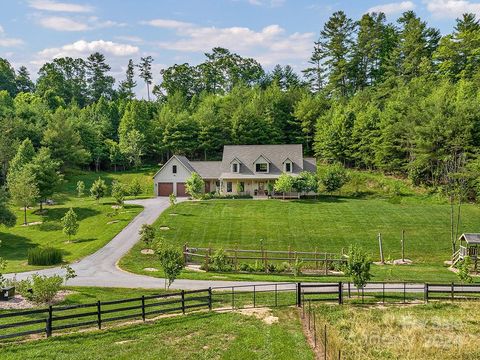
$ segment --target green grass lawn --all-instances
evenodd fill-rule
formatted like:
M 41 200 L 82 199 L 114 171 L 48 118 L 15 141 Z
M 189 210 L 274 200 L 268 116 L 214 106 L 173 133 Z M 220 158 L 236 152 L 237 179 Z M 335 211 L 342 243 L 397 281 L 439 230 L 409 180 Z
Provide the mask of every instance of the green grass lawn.
M 111 359 L 112 355 L 116 359 L 244 359 L 313 359 L 313 354 L 303 335 L 296 309 L 288 307 L 272 309 L 272 314 L 280 319 L 278 323 L 268 324 L 254 317 L 232 312 L 219 313 L 213 312 L 201 312 L 160 319 L 142 324 L 128 325 L 106 325 L 109 329 L 100 331 L 96 330 L 69 335 L 55 336 L 49 339 L 20 343 L 9 341 L 0 345 L 1 359 Z M 64 300 L 62 304 L 78 304 L 91 303 L 97 300 L 105 301 L 158 293 L 163 291 L 157 291 L 138 289 L 129 289 L 126 296 L 125 289 L 78 288 L 68 288 L 76 292 Z
M 28 211 L 27 219 L 29 223 L 36 222 L 42 222 L 40 224 L 23 227 L 23 210 L 12 206 L 18 218 L 17 223 L 13 228 L 0 227 L 0 239 L 2 243 L 0 250 L 0 256 L 7 260 L 6 272 L 19 272 L 37 269 L 41 267 L 27 265 L 27 252 L 29 248 L 38 247 L 53 247 L 63 250 L 65 262 L 71 262 L 92 253 L 107 243 L 120 231 L 141 211 L 141 207 L 137 206 L 127 205 L 116 213 L 112 208 L 112 198 L 104 198 L 98 203 L 88 196 L 88 190 L 95 179 L 102 177 L 109 186 L 114 179 L 127 184 L 135 178 L 139 179 L 142 186 L 142 192 L 141 197 L 148 197 L 152 195 L 151 178 L 154 168 L 147 168 L 132 172 L 111 173 L 101 172 L 76 172 L 67 174 L 64 181 L 53 198 L 56 204 L 52 206 L 44 206 L 45 213 L 40 215 L 37 207 Z M 80 223 L 79 232 L 69 244 L 62 230 L 61 219 L 71 206 L 79 217 Z M 76 185 L 79 180 L 85 181 L 86 193 L 81 199 L 76 196 Z
M 170 230 L 157 230 L 167 241 L 180 247 L 186 243 L 193 247 L 234 248 L 259 249 L 261 240 L 265 248 L 275 250 L 287 250 L 289 246 L 298 251 L 310 251 L 315 250 L 341 253 L 342 249 L 347 250 L 350 244 L 359 244 L 371 254 L 373 260 L 379 260 L 377 233 L 382 234 L 385 259 L 399 259 L 401 255 L 400 239 L 402 228 L 406 233 L 406 257 L 413 260 L 414 266 L 373 266 L 374 280 L 441 281 L 454 281 L 457 277 L 442 265 L 450 257 L 449 229 L 449 206 L 442 202 L 408 196 L 393 200 L 373 198 L 363 199 L 343 197 L 324 197 L 317 201 L 245 200 L 221 200 L 181 203 L 163 213 L 155 223 L 156 227 L 167 226 Z M 148 267 L 158 267 L 157 257 L 139 254 L 144 244 L 138 243 L 121 262 L 121 266 L 130 271 L 141 272 Z M 294 280 L 289 276 L 256 276 L 248 274 L 211 274 L 184 272 L 182 277 L 201 278 L 210 277 L 243 280 Z M 480 215 L 480 208 L 475 205 L 464 205 L 461 232 L 477 232 L 479 228 L 477 222 Z M 162 273 L 148 273 L 154 276 L 162 276 Z M 329 276 L 330 280 L 342 280 Z M 170 216 L 171 212 L 179 215 Z

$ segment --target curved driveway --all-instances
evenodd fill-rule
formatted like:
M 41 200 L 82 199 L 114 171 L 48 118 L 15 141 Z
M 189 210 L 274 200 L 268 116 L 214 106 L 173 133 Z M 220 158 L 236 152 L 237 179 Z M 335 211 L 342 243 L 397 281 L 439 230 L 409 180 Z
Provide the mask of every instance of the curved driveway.
M 116 264 L 131 248 L 139 239 L 138 233 L 141 226 L 146 223 L 151 224 L 158 218 L 163 211 L 169 207 L 169 202 L 168 198 L 159 197 L 150 199 L 128 201 L 128 203 L 144 206 L 144 210 L 138 215 L 118 234 L 106 245 L 94 253 L 70 265 L 77 274 L 76 278 L 69 280 L 68 285 L 79 286 L 113 287 L 134 288 L 164 288 L 164 279 L 129 273 L 118 268 Z M 201 289 L 216 286 L 233 286 L 255 284 L 254 282 L 219 281 L 178 279 L 172 284 L 171 289 Z M 35 273 L 46 275 L 60 274 L 64 275 L 65 271 L 58 267 L 15 274 L 19 281 Z M 6 278 L 12 278 L 14 274 L 7 274 Z

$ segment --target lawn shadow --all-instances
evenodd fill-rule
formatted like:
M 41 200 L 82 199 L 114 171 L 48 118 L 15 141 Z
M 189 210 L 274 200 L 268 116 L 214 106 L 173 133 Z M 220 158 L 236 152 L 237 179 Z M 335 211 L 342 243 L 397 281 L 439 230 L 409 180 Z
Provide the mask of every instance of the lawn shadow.
M 62 226 L 60 224 L 52 222 L 45 222 L 41 224 L 38 227 L 40 231 L 57 231 L 62 230 Z
M 99 210 L 97 210 L 89 208 L 74 207 L 73 209 L 77 215 L 78 221 L 80 221 L 90 217 L 92 217 L 101 213 Z M 49 209 L 49 210 L 46 216 L 47 220 L 47 221 L 51 221 L 60 220 L 65 214 L 68 210 L 67 208 L 55 208 L 53 209 Z
M 350 197 L 343 196 L 325 195 L 320 195 L 315 199 L 301 199 L 291 200 L 291 202 L 295 203 L 308 204 L 329 203 L 340 203 L 344 202 L 349 199 L 353 199 Z
M 28 249 L 38 247 L 38 244 L 32 243 L 32 241 L 26 237 L 0 232 L 0 239 L 2 242 L 0 249 L 0 256 L 7 260 L 27 260 L 27 255 Z
M 87 242 L 99 240 L 96 238 L 90 238 L 88 239 L 79 239 L 73 240 L 70 242 L 74 244 L 78 243 L 82 243 Z

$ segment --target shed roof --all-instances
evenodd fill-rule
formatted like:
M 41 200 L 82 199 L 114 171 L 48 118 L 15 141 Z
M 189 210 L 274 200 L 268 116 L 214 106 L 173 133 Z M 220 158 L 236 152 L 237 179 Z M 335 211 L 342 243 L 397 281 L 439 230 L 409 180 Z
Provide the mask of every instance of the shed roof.
M 480 233 L 465 233 L 461 235 L 459 239 L 462 240 L 466 241 L 469 244 L 480 244 Z

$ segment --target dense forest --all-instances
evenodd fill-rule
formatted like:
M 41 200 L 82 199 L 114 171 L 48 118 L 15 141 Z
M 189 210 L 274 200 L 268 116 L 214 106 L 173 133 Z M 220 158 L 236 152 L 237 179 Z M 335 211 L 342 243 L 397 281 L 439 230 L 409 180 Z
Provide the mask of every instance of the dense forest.
M 339 162 L 349 167 L 378 170 L 410 177 L 417 184 L 437 185 L 444 181 L 446 169 L 465 167 L 473 171 L 478 167 L 477 154 L 480 141 L 480 25 L 474 15 L 466 14 L 458 20 L 451 33 L 443 36 L 412 12 L 406 12 L 394 23 L 388 23 L 384 14 L 366 14 L 356 22 L 341 11 L 333 14 L 320 31 L 318 41 L 313 44 L 309 67 L 297 74 L 290 66 L 278 65 L 267 73 L 255 59 L 242 57 L 223 48 L 213 48 L 199 65 L 177 64 L 161 71 L 162 81 L 158 84 L 152 84 L 152 57 L 145 57 L 137 64 L 129 60 L 124 80 L 116 85 L 104 56 L 96 52 L 85 59 L 57 58 L 39 68 L 37 81 L 33 82 L 26 66 L 14 69 L 6 59 L 0 59 L 0 184 L 8 181 L 8 169 L 36 159 L 37 165 L 51 163 L 51 170 L 78 167 L 95 170 L 135 167 L 143 162 L 160 163 L 173 153 L 182 153 L 193 159 L 218 159 L 224 144 L 258 144 L 303 143 L 305 152 L 327 162 Z M 137 86 L 147 87 L 148 100 L 136 100 L 134 91 Z

